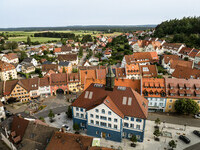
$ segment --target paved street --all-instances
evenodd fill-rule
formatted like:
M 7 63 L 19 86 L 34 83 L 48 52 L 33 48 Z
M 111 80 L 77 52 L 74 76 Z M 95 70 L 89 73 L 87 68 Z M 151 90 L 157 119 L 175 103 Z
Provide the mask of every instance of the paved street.
M 200 142 L 196 144 L 189 147 L 183 150 L 200 150 Z
M 200 119 L 196 119 L 190 116 L 178 116 L 178 115 L 176 116 L 168 115 L 165 113 L 161 114 L 163 113 L 149 113 L 148 116 L 148 120 L 152 120 L 153 121 L 157 119 L 155 118 L 159 118 L 162 122 L 165 121 L 167 123 L 169 123 L 181 125 L 187 124 L 187 126 L 189 126 L 200 127 Z
M 67 110 L 67 105 L 64 105 L 64 106 L 53 108 L 51 108 L 54 114 L 59 114 L 63 112 L 66 112 Z M 50 109 L 47 109 L 43 110 L 33 115 L 38 118 L 41 117 L 45 117 L 43 118 L 47 117 L 48 117 L 48 116 Z

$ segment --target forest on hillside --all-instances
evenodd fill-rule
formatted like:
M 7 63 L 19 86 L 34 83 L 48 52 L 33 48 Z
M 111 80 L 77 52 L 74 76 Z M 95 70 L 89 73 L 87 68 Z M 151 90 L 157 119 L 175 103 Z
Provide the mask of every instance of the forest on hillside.
M 162 38 L 164 37 L 168 39 L 169 41 L 167 42 L 180 43 L 184 43 L 189 47 L 200 48 L 200 17 L 185 17 L 181 19 L 175 19 L 163 22 L 156 27 L 155 29 L 154 36 L 157 37 Z

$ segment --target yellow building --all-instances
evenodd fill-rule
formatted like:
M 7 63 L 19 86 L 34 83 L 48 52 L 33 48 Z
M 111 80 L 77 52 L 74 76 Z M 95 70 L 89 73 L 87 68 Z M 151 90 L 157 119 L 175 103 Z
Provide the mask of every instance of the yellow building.
M 81 87 L 81 80 L 80 82 L 79 74 L 77 73 L 70 73 L 72 74 L 68 74 L 68 87 L 70 92 L 74 93 L 78 92 L 82 90 Z
M 17 101 L 24 102 L 30 100 L 30 96 L 28 88 L 27 90 L 28 84 L 27 79 L 22 79 L 24 80 L 18 80 L 6 81 L 5 84 L 5 93 L 4 91 L 5 99 L 7 100 L 11 98 L 13 98 L 17 100 Z

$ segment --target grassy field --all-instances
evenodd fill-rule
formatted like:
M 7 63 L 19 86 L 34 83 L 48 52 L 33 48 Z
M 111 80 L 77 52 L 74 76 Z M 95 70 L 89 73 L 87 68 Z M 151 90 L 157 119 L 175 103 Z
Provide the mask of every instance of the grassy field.
M 33 37 L 34 35 L 34 33 L 43 32 L 47 32 L 45 31 L 27 31 L 29 32 L 23 31 L 0 31 L 0 33 L 3 32 L 7 35 L 14 35 L 17 37 L 9 37 L 8 41 L 27 41 L 27 37 L 29 36 L 31 37 L 31 41 L 33 42 L 38 41 L 41 43 L 43 43 L 54 40 L 60 41 L 60 38 L 55 38 L 39 37 Z M 70 33 L 74 33 L 76 35 L 85 35 L 89 34 L 93 36 L 99 36 L 103 34 L 99 31 L 87 31 L 83 30 L 75 31 L 64 30 L 62 31 L 49 31 L 51 32 L 55 32 Z M 109 36 L 117 36 L 121 34 L 120 32 L 113 32 L 115 33 L 110 33 L 110 34 L 108 33 L 102 35 Z

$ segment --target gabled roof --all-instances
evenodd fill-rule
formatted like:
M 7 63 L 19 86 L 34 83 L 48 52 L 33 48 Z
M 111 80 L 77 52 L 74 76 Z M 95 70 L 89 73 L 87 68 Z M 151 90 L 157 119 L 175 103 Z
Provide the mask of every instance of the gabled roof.
M 46 148 L 46 150 L 87 150 L 92 146 L 93 138 L 94 137 L 84 136 L 79 134 L 67 133 L 59 132 L 55 132 Z
M 49 86 L 50 85 L 49 78 L 47 77 L 43 77 L 45 78 L 40 78 L 39 81 L 39 86 Z
M 173 69 L 174 69 L 178 66 L 186 67 L 191 68 L 192 68 L 193 64 L 193 62 L 191 61 L 177 60 L 170 60 L 170 68 Z
M 10 70 L 15 69 L 14 65 L 11 64 L 6 62 L 0 61 L 0 72 L 2 72 Z
M 10 60 L 18 58 L 17 53 L 9 53 L 7 54 L 6 54 L 2 57 L 5 57 Z
M 164 63 L 166 64 L 170 63 L 168 62 L 173 59 L 174 60 L 179 60 L 180 59 L 178 55 L 164 55 L 164 59 L 163 57 L 164 61 Z
M 172 77 L 179 78 L 189 79 L 192 78 L 196 79 L 200 78 L 200 70 L 196 69 L 194 69 L 186 67 L 180 66 L 178 66 L 174 69 L 176 70 L 172 73 Z
M 65 73 L 57 73 L 59 74 L 54 73 L 56 74 L 51 74 L 50 77 L 51 81 L 50 79 L 50 85 L 58 85 L 67 84 L 67 74 Z
M 58 55 L 58 60 L 61 61 L 72 61 L 77 60 L 77 54 L 66 54 L 64 55 Z
M 155 65 L 141 65 L 140 68 L 140 72 L 143 78 L 144 77 L 157 77 L 158 73 L 157 70 L 157 66 Z
M 72 105 L 72 106 L 79 107 L 87 109 L 86 110 L 94 107 L 102 103 L 108 95 L 110 98 L 116 106 L 123 114 L 125 116 L 129 116 L 133 117 L 146 119 L 147 118 L 148 110 L 148 100 L 147 100 L 135 91 L 130 88 L 131 87 L 126 87 L 125 90 L 120 90 L 120 88 L 116 86 L 114 87 L 113 91 L 109 91 L 105 90 L 105 86 L 100 87 L 96 87 L 95 84 L 91 84 L 75 101 Z M 93 92 L 92 97 L 90 98 L 85 98 L 86 91 L 87 92 Z M 125 104 L 122 103 L 123 99 L 127 99 L 127 103 Z M 129 103 L 129 99 L 131 99 L 130 101 Z M 116 111 L 118 110 L 114 110 L 112 111 Z
M 196 49 L 194 49 L 189 53 L 189 57 L 196 58 L 194 57 L 198 54 L 200 50 Z

